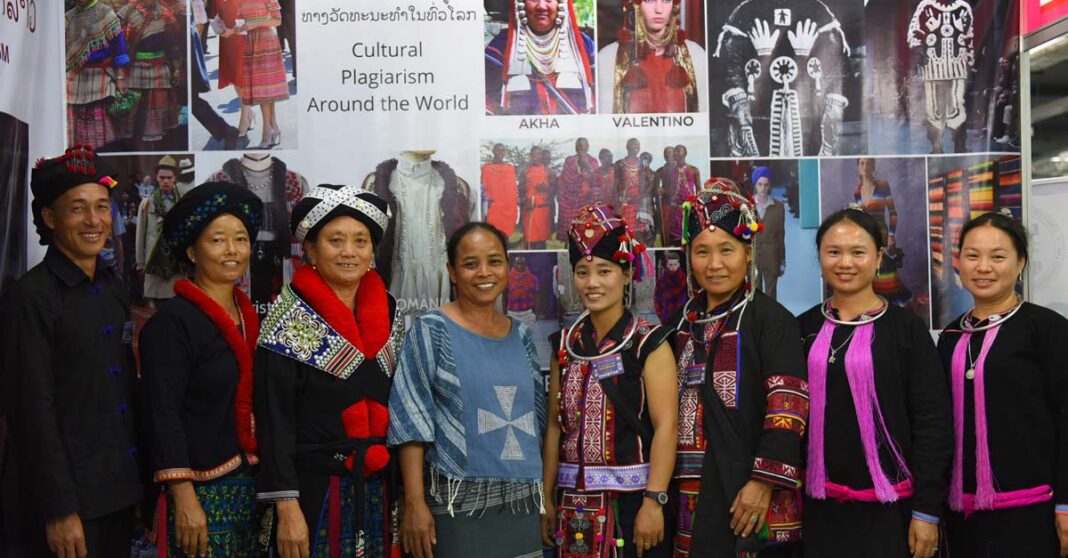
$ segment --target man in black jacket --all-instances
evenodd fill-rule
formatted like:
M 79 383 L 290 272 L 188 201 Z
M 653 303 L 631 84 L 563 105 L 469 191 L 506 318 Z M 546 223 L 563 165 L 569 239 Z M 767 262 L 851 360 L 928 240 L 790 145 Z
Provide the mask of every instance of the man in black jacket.
M 49 246 L 43 261 L 31 269 L 14 285 L 0 316 L 4 389 L 20 483 L 19 556 L 108 557 L 128 555 L 133 523 L 133 507 L 141 497 L 138 448 L 135 444 L 133 330 L 125 288 L 98 257 L 108 237 L 112 216 L 108 190 L 117 184 L 88 147 L 76 146 L 58 158 L 40 161 L 32 172 L 33 218 L 42 244 Z

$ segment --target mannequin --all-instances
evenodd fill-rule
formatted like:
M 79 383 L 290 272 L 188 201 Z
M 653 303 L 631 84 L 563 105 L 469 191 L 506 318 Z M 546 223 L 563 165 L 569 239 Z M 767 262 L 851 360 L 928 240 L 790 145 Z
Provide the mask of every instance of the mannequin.
M 262 319 L 266 314 L 267 306 L 289 280 L 302 255 L 301 245 L 290 236 L 289 220 L 292 209 L 308 189 L 307 181 L 299 173 L 289 170 L 284 162 L 268 153 L 246 153 L 240 158 L 230 159 L 213 175 L 213 180 L 231 182 L 250 188 L 264 203 L 263 223 L 253 244 L 248 276 L 243 282 L 247 287 L 254 306 Z
M 391 293 L 398 299 L 398 308 L 405 313 L 420 313 L 449 301 L 450 285 L 446 267 L 445 242 L 447 237 L 470 219 L 473 208 L 471 190 L 467 182 L 457 177 L 454 171 L 444 162 L 431 159 L 434 149 L 403 151 L 397 159 L 390 159 L 379 164 L 375 171 L 365 176 L 362 189 L 373 191 L 387 201 L 393 217 L 377 250 L 376 264 Z

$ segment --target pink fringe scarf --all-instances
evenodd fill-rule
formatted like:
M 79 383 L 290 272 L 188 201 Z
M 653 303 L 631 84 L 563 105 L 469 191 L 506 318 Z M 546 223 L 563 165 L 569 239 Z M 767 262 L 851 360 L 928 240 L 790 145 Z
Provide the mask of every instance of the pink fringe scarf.
M 879 404 L 874 381 L 874 366 L 872 360 L 871 346 L 874 335 L 874 322 L 858 325 L 846 353 L 845 369 L 857 417 L 865 458 L 878 501 L 885 503 L 897 501 L 901 496 L 880 466 L 877 431 L 881 433 L 886 446 L 890 449 L 899 470 L 911 481 L 912 476 L 899 449 L 888 431 Z M 826 500 L 828 483 L 824 451 L 824 441 L 827 376 L 828 361 L 835 324 L 827 319 L 823 325 L 808 355 L 809 388 L 811 401 L 810 408 L 806 480 L 806 492 L 813 498 Z
M 993 475 L 990 461 L 985 400 L 985 389 L 984 378 L 986 357 L 1001 327 L 997 326 L 985 332 L 981 349 L 974 368 L 974 403 L 976 447 L 976 491 L 974 503 L 977 509 L 993 509 L 995 494 Z M 950 507 L 958 512 L 964 510 L 963 484 L 963 457 L 964 387 L 966 368 L 966 355 L 972 334 L 964 331 L 954 349 L 951 365 L 951 382 L 953 402 L 955 442 L 955 449 L 949 497 Z

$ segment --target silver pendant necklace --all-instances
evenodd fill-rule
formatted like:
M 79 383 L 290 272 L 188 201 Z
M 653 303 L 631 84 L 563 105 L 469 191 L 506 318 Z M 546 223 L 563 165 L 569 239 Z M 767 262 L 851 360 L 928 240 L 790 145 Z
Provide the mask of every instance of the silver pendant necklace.
M 967 345 L 967 357 L 968 363 L 965 374 L 965 378 L 968 380 L 974 380 L 975 376 L 975 371 L 976 363 L 972 356 L 972 351 L 970 338 Z
M 830 350 L 830 355 L 827 362 L 832 364 L 836 362 L 836 356 L 837 352 L 843 349 L 849 342 L 855 333 L 857 328 L 854 328 L 843 342 L 837 348 L 831 347 Z

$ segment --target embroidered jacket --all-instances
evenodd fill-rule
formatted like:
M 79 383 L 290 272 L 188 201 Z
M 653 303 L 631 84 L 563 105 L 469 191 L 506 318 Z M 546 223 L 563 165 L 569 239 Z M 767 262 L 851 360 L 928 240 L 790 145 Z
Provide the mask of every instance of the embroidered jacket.
M 808 414 L 806 368 L 796 320 L 786 309 L 758 290 L 743 310 L 736 311 L 719 322 L 704 324 L 691 323 L 683 315 L 685 307 L 679 310 L 668 323 L 673 328 L 672 339 L 677 355 L 680 391 L 679 442 L 675 478 L 685 481 L 700 479 L 699 493 L 692 519 L 693 542 L 684 545 L 691 556 L 721 556 L 734 551 L 735 538 L 729 530 L 730 507 L 736 494 L 749 479 L 762 480 L 782 489 L 797 489 L 801 482 L 801 442 Z M 771 540 L 789 541 L 798 539 L 800 524 L 788 521 L 789 510 L 779 510 L 782 516 L 768 515 Z M 723 406 L 717 410 L 706 407 L 710 402 Z M 794 504 L 783 500 L 782 506 Z
M 602 490 L 628 492 L 644 490 L 648 481 L 651 438 L 644 438 L 622 413 L 629 413 L 639 421 L 647 433 L 654 432 L 648 412 L 642 374 L 647 357 L 666 340 L 669 330 L 640 318 L 635 319 L 630 313 L 626 313 L 597 344 L 594 340 L 593 326 L 588 319 L 567 330 L 555 333 L 550 337 L 551 346 L 564 350 L 563 332 L 569 332 L 572 351 L 580 356 L 603 354 L 624 342 L 624 348 L 616 354 L 621 360 L 621 370 L 603 380 L 598 380 L 597 363 L 584 361 L 567 356 L 561 368 L 559 416 L 562 432 L 558 474 L 558 487 L 593 491 Z M 619 410 L 602 386 L 602 382 L 612 382 L 628 408 Z M 636 328 L 630 340 L 625 338 L 632 327 Z
M 291 284 L 282 291 L 262 323 L 255 365 L 256 369 L 254 397 L 261 462 L 257 477 L 258 500 L 298 498 L 306 518 L 319 518 L 330 476 L 373 475 L 388 465 L 390 455 L 383 444 L 388 422 L 386 408 L 395 362 L 403 334 L 403 323 L 396 310 L 396 300 L 387 292 L 380 276 L 371 269 L 361 280 L 354 311 L 349 310 L 310 266 L 298 268 Z M 362 455 L 362 464 L 355 461 Z

